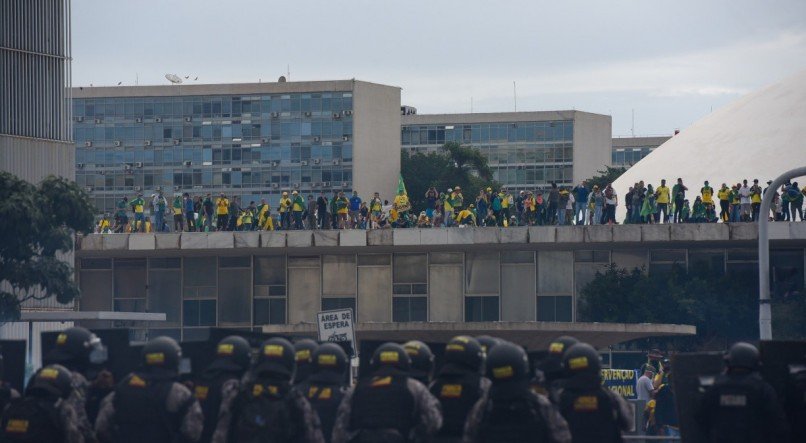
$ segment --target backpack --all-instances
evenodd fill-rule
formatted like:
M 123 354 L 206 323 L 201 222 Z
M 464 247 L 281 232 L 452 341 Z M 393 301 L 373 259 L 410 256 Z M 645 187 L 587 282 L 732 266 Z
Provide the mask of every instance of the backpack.
M 800 193 L 799 192 L 796 188 L 792 187 L 789 187 L 787 190 L 787 194 L 790 199 L 793 200 L 798 198 Z
M 292 425 L 300 420 L 292 417 L 291 392 L 292 387 L 285 385 L 265 384 L 257 381 L 248 385 L 239 395 L 236 400 L 235 436 L 229 440 L 246 443 L 271 442 L 290 442 L 297 441 L 296 428 Z

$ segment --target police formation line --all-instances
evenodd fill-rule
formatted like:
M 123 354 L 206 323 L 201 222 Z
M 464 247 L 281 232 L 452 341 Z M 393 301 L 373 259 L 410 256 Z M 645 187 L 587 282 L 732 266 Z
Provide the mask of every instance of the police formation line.
M 342 348 L 332 343 L 319 344 L 307 338 L 294 344 L 281 337 L 267 339 L 255 353 L 247 340 L 234 334 L 218 342 L 214 361 L 190 384 L 179 380 L 181 349 L 172 338 L 162 337 L 150 341 L 142 348 L 140 366 L 116 384 L 109 384 L 105 396 L 94 395 L 99 380 L 90 385 L 84 375 L 101 346 L 99 338 L 86 329 L 75 326 L 58 335 L 55 348 L 46 358 L 48 364 L 33 376 L 22 397 L 13 392 L 3 409 L 1 441 L 161 443 L 186 442 L 461 442 L 622 442 L 622 433 L 633 426 L 633 417 L 624 399 L 602 386 L 600 357 L 593 346 L 562 336 L 551 343 L 546 357 L 532 371 L 523 347 L 491 337 L 456 336 L 446 344 L 443 365 L 435 372 L 433 352 L 423 342 L 384 343 L 371 356 L 370 373 L 353 385 L 348 376 L 349 360 Z M 710 431 L 711 441 L 786 441 L 787 423 L 770 387 L 758 375 L 758 350 L 744 343 L 733 346 L 726 360 L 728 368 L 707 391 L 698 410 L 699 421 Z M 803 424 L 803 395 L 801 391 L 800 420 Z

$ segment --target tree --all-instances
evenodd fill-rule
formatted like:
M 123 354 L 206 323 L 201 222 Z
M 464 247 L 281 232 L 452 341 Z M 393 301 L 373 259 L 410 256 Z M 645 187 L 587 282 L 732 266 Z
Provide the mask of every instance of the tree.
M 654 272 L 650 275 L 642 269 L 627 270 L 610 263 L 603 271 L 598 272 L 592 281 L 581 290 L 578 311 L 579 318 L 583 321 L 627 323 L 655 323 L 692 324 L 697 327 L 697 335 L 693 339 L 671 340 L 683 350 L 721 348 L 736 340 L 751 340 L 758 336 L 757 311 L 757 284 L 753 285 L 754 275 L 734 273 L 723 275 L 713 271 L 707 266 L 698 266 L 687 272 L 682 266 L 675 265 L 669 272 Z
M 425 154 L 421 153 L 410 155 L 401 153 L 401 172 L 405 181 L 410 200 L 415 210 L 424 210 L 424 194 L 430 187 L 434 187 L 440 192 L 446 192 L 448 188 L 460 186 L 467 205 L 476 198 L 480 189 L 488 187 L 499 189 L 500 185 L 492 180 L 493 174 L 487 159 L 478 149 L 468 146 L 462 146 L 455 142 L 448 142 L 441 148 L 441 152 Z
M 74 183 L 63 178 L 49 176 L 36 186 L 22 180 L 7 172 L 0 172 L 0 282 L 5 283 L 0 288 L 0 322 L 19 320 L 21 303 L 31 299 L 43 300 L 54 295 L 59 303 L 67 304 L 79 295 L 79 291 L 73 279 L 73 270 L 71 265 L 58 258 L 56 254 L 64 254 L 72 250 L 74 232 L 92 232 L 94 210 L 87 193 Z
M 599 189 L 604 189 L 609 184 L 611 184 L 625 172 L 628 169 L 624 167 L 617 167 L 605 166 L 605 170 L 598 170 L 596 175 L 585 180 L 586 181 L 586 185 L 589 189 L 598 184 Z

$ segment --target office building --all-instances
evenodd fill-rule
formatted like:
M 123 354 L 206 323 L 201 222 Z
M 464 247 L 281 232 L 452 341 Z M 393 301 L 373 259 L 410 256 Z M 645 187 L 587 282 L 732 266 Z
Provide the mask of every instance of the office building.
M 661 145 L 670 139 L 672 136 L 656 136 L 654 137 L 617 137 L 612 139 L 612 166 L 629 168 L 648 155 Z
M 182 192 L 198 195 L 223 193 L 241 197 L 242 205 L 264 198 L 275 208 L 281 192 L 298 190 L 304 196 L 325 192 L 331 197 L 333 190 L 356 191 L 366 197 L 377 191 L 388 198 L 395 194 L 399 174 L 400 88 L 346 79 L 342 81 L 289 82 L 242 84 L 185 85 L 74 88 L 73 110 L 76 153 L 76 181 L 90 192 L 99 211 L 112 212 L 118 199 L 141 192 L 148 196 L 160 188 L 167 195 Z
M 69 0 L 38 0 L 34 1 L 0 1 L 0 170 L 10 172 L 25 180 L 35 183 L 51 174 L 72 178 L 75 174 L 70 115 L 70 77 L 71 69 Z
M 496 181 L 513 190 L 546 188 L 553 182 L 562 185 L 571 185 L 593 175 L 611 162 L 611 117 L 579 111 L 550 111 L 544 112 L 488 113 L 419 115 L 411 114 L 402 116 L 401 141 L 403 151 L 412 154 L 417 153 L 438 152 L 446 142 L 456 142 L 478 148 L 488 159 Z

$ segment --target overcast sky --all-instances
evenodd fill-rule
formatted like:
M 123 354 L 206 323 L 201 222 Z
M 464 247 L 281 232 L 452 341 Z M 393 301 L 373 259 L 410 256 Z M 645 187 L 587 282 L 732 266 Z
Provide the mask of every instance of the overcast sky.
M 676 128 L 682 128 L 742 94 L 774 82 L 806 68 L 806 1 L 802 0 L 667 0 L 577 0 L 530 1 L 418 0 L 392 1 L 378 0 L 278 1 L 258 0 L 73 0 L 73 82 L 75 86 L 128 84 L 167 84 L 164 73 L 198 76 L 198 83 L 274 81 L 289 68 L 292 81 L 353 78 L 402 87 L 402 103 L 417 107 L 419 113 L 470 112 L 472 99 L 474 112 L 513 111 L 513 81 L 517 86 L 518 111 L 574 109 L 613 115 L 613 135 L 631 135 L 633 109 L 635 135 L 669 134 Z

